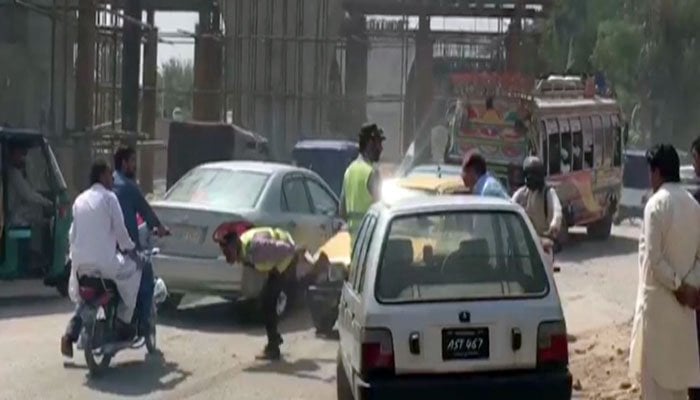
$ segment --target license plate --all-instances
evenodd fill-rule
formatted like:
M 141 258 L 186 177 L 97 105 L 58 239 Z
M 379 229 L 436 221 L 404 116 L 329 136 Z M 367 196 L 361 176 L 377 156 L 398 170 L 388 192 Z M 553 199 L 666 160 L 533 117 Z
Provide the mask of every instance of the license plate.
M 444 329 L 442 332 L 442 352 L 443 360 L 488 359 L 490 354 L 489 351 L 489 332 L 488 328 L 467 328 L 463 329 Z
M 177 225 L 171 228 L 174 236 L 181 240 L 198 244 L 202 243 L 204 231 L 204 229 L 199 227 L 188 225 Z

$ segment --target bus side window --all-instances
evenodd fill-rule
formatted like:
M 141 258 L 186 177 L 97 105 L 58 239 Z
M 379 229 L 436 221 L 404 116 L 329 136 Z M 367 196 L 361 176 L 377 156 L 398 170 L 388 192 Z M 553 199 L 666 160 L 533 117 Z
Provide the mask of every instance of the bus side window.
M 613 165 L 617 167 L 621 166 L 622 160 L 622 129 L 620 126 L 619 120 L 617 116 L 613 116 L 612 122 L 614 134 L 614 142 Z
M 548 153 L 549 175 L 557 175 L 561 173 L 561 141 L 559 133 L 557 127 L 556 121 L 551 121 L 551 128 L 548 126 L 547 132 L 548 146 Z
M 603 165 L 609 168 L 612 164 L 613 155 L 614 151 L 613 147 L 614 145 L 614 134 L 613 129 L 611 123 L 610 114 L 602 115 L 603 125 L 603 130 L 602 130 L 604 146 L 603 157 Z
M 561 145 L 561 153 L 560 157 L 561 165 L 561 172 L 564 173 L 572 172 L 573 164 L 572 137 L 568 119 L 558 119 L 559 128 Z
M 570 119 L 570 126 L 572 134 L 573 140 L 573 171 L 583 170 L 584 149 L 583 144 L 583 135 L 581 126 L 581 122 L 579 118 L 575 117 Z
M 603 165 L 603 135 L 602 118 L 598 115 L 594 115 L 592 118 L 593 125 L 594 151 L 594 167 L 598 168 Z
M 539 137 L 541 141 L 542 145 L 540 150 L 543 164 L 547 170 L 548 167 L 549 153 L 548 138 L 546 126 L 544 121 L 540 121 Z
M 593 136 L 594 136 L 592 124 L 590 116 L 581 116 L 581 124 L 583 136 L 584 165 L 584 169 L 592 169 L 594 165 L 594 141 Z

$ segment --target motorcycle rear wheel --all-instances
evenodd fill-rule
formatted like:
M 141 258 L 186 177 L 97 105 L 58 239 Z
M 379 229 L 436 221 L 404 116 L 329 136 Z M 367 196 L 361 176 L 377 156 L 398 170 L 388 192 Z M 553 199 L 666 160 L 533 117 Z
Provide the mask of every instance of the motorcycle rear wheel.
M 157 326 L 157 308 L 155 304 L 153 304 L 151 313 L 149 331 L 147 335 L 145 335 L 145 343 L 147 350 L 149 354 L 153 354 L 158 352 L 157 345 L 156 324 Z
M 91 375 L 94 376 L 98 376 L 104 372 L 109 366 L 112 356 L 111 354 L 105 354 L 104 352 L 96 353 L 96 350 L 102 351 L 105 343 L 107 324 L 105 320 L 98 320 L 88 324 L 87 323 L 84 329 L 85 341 L 86 345 L 84 349 L 84 354 L 87 365 Z

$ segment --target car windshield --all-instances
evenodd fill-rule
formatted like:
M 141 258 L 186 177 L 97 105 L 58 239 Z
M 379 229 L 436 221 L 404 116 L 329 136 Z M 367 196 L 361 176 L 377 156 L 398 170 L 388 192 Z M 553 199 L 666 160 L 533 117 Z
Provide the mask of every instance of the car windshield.
M 208 206 L 218 209 L 228 210 L 249 209 L 255 207 L 262 191 L 269 177 L 266 173 L 241 170 L 202 168 L 197 168 L 184 176 L 165 196 L 165 200 Z
M 547 293 L 549 286 L 543 261 L 527 226 L 521 216 L 515 212 L 501 211 L 495 212 L 473 211 L 469 212 L 448 212 L 397 217 L 390 224 L 386 243 L 382 252 L 376 287 L 376 297 L 382 303 L 390 303 L 453 301 L 531 297 L 538 297 Z

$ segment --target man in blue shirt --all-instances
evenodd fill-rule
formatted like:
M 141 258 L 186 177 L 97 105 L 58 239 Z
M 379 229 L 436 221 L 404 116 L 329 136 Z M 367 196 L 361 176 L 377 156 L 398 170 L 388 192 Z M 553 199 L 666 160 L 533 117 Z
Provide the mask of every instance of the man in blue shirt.
M 126 228 L 137 249 L 141 249 L 144 243 L 140 243 L 137 218 L 137 214 L 141 216 L 150 230 L 155 228 L 159 237 L 167 235 L 168 230 L 159 220 L 142 193 L 135 180 L 137 165 L 136 151 L 132 147 L 120 146 L 114 154 L 114 181 L 113 190 L 118 198 L 123 215 Z M 151 311 L 154 288 L 154 277 L 152 265 L 148 264 L 143 270 L 136 311 L 140 321 L 139 332 L 140 336 L 146 335 Z
M 487 171 L 486 162 L 483 156 L 477 152 L 473 151 L 465 156 L 462 166 L 462 178 L 465 185 L 474 195 L 496 197 L 510 200 L 510 196 L 500 182 Z

